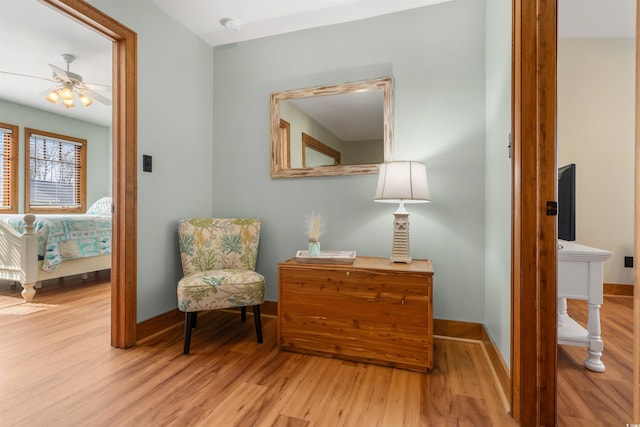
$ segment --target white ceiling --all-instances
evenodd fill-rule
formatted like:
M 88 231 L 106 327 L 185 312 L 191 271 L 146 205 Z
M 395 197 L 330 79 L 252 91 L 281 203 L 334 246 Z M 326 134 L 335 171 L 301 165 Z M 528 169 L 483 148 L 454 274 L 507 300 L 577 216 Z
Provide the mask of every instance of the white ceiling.
M 215 46 L 301 30 L 357 20 L 444 2 L 449 0 L 188 0 L 149 0 L 180 22 L 210 45 Z M 221 19 L 232 18 L 240 23 L 240 28 L 237 32 L 228 30 L 221 25 Z
M 442 2 L 446 0 L 183 0 L 149 0 L 192 31 L 209 44 L 214 46 L 294 31 L 356 20 Z M 64 53 L 74 54 L 77 59 L 71 64 L 70 71 L 82 75 L 86 83 L 111 84 L 111 42 L 34 0 L 0 0 L 0 70 L 44 78 L 51 78 L 50 63 L 64 69 L 65 65 L 59 56 Z M 635 37 L 635 0 L 560 0 L 559 13 L 559 36 L 564 37 Z M 111 109 L 95 102 L 89 107 L 78 106 L 68 109 L 48 103 L 41 93 L 52 87 L 52 83 L 40 79 L 0 74 L 0 98 L 110 127 Z M 229 31 L 220 24 L 222 18 L 232 18 L 241 22 L 239 31 Z
M 187 0 L 149 0 L 210 44 L 215 46 L 311 28 L 358 20 L 362 19 L 444 2 L 451 0 Z M 635 0 L 559 0 L 559 37 L 635 37 Z M 221 19 L 231 18 L 240 22 L 240 30 L 230 31 L 221 26 Z
M 70 71 L 82 75 L 86 82 L 111 85 L 111 52 L 112 42 L 44 5 L 34 0 L 0 0 L 0 70 L 44 78 L 52 78 L 52 70 L 47 64 L 52 64 L 66 70 L 66 65 L 60 57 L 64 52 L 77 56 L 70 66 Z M 88 108 L 81 105 L 68 109 L 48 102 L 42 93 L 53 87 L 54 83 L 36 78 L 29 78 L 4 74 L 0 73 L 0 98 L 52 112 L 108 126 L 111 122 L 111 108 L 94 101 Z M 99 92 L 99 94 L 111 99 L 111 93 Z

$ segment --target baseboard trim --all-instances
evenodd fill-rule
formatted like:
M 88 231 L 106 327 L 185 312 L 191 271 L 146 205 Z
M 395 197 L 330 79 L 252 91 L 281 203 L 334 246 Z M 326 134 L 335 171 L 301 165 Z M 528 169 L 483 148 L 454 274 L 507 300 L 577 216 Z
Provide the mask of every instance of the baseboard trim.
M 482 324 L 477 323 L 457 321 L 437 319 L 433 319 L 433 331 L 434 335 L 446 336 L 449 337 L 460 338 L 483 341 L 488 338 Z
M 511 392 L 510 374 L 506 364 L 499 351 L 487 333 L 483 325 L 478 323 L 437 319 L 433 319 L 433 323 L 434 335 L 444 336 L 448 337 L 481 341 L 489 360 L 496 374 L 498 382 L 505 396 L 510 406 Z
M 603 291 L 604 295 L 615 296 L 634 296 L 634 290 L 635 286 L 631 284 L 621 284 L 603 283 Z
M 505 396 L 510 400 L 510 375 L 506 364 L 497 348 L 488 335 L 483 325 L 478 323 L 437 319 L 433 319 L 433 335 L 480 341 L 484 347 Z M 141 342 L 183 324 L 184 320 L 184 313 L 175 309 L 137 324 L 136 332 L 137 344 Z M 265 301 L 261 306 L 261 315 L 277 317 L 278 312 L 278 303 L 274 301 Z M 231 310 L 239 311 L 239 307 Z M 250 309 L 247 314 L 252 314 Z
M 157 316 L 139 323 L 136 326 L 136 339 L 137 343 L 142 343 L 141 342 L 164 332 L 167 330 L 183 324 L 185 318 L 185 314 L 177 309 L 175 309 Z M 271 301 L 265 301 L 261 306 L 261 315 L 277 317 L 277 302 Z M 230 310 L 239 311 L 241 308 L 235 308 Z M 252 311 L 248 309 L 248 314 L 252 316 Z
M 184 323 L 185 318 L 185 314 L 177 309 L 175 309 L 136 324 L 136 339 L 137 343 L 141 343 L 144 340 L 148 339 L 176 326 L 176 325 Z

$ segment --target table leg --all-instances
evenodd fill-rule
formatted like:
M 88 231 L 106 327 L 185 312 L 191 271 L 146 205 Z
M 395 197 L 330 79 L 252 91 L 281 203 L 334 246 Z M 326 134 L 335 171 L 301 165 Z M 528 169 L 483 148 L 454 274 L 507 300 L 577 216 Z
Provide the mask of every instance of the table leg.
M 562 315 L 566 315 L 567 313 L 567 300 L 568 299 L 562 297 L 558 298 L 558 318 L 557 323 L 558 321 L 558 327 L 562 327 Z
M 594 304 L 588 303 L 588 350 L 589 357 L 584 362 L 585 367 L 590 370 L 596 372 L 605 372 L 605 367 L 601 360 L 603 349 L 603 342 L 601 338 L 600 319 L 600 304 Z

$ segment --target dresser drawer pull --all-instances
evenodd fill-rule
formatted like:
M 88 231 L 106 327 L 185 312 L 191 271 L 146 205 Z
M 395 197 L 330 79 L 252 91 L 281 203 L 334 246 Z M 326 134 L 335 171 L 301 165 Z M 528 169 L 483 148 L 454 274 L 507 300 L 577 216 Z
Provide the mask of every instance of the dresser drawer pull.
M 346 274 L 347 277 L 350 277 L 350 271 L 347 271 Z
M 405 304 L 405 300 L 404 296 L 401 300 L 401 305 L 404 306 Z

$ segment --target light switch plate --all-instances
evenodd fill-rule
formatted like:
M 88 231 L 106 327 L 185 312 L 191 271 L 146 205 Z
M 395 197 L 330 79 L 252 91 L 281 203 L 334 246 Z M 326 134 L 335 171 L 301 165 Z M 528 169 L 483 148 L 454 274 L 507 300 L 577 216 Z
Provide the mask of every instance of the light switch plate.
M 143 171 L 148 172 L 152 172 L 152 156 L 148 155 L 143 155 Z

